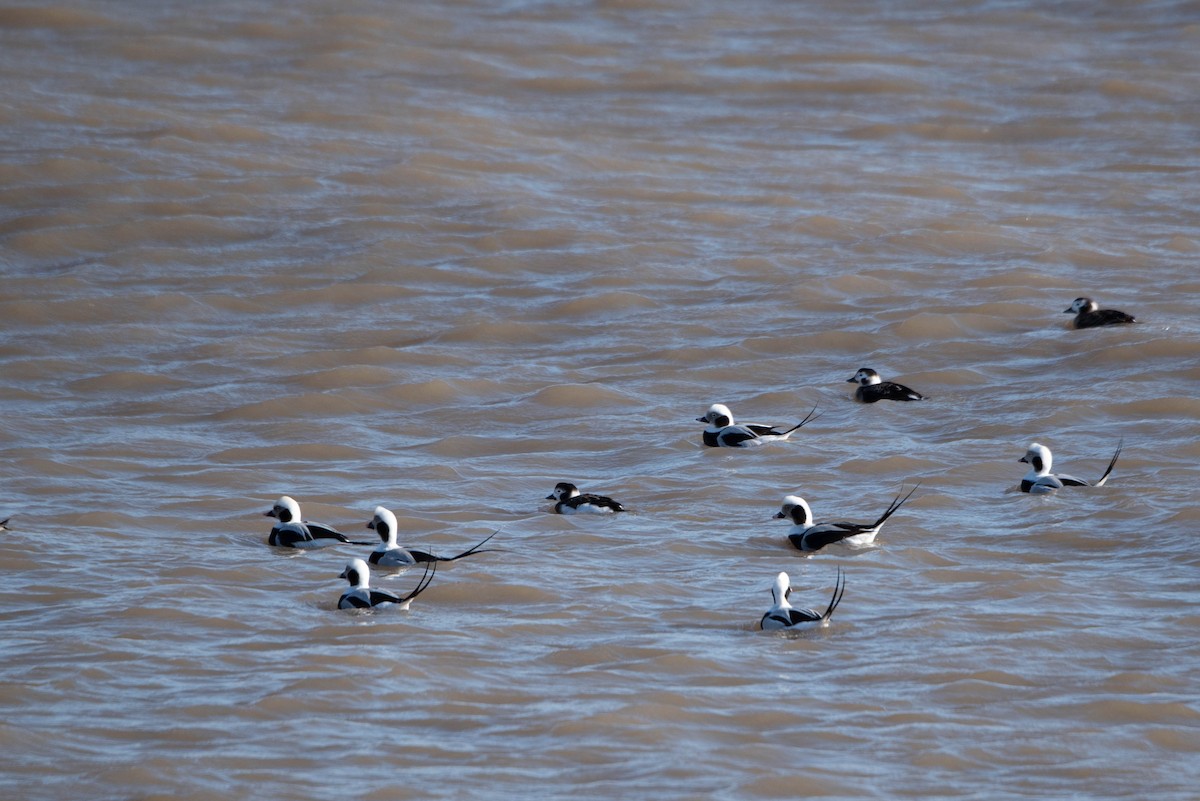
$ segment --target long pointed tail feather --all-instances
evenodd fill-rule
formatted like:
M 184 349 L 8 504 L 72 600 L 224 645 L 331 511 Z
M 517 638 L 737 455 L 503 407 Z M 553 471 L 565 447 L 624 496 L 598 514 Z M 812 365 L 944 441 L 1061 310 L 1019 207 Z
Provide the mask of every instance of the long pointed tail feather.
M 835 588 L 829 604 L 826 609 L 821 618 L 826 624 L 840 603 L 844 594 L 845 588 L 845 578 L 839 566 L 835 584 Z
M 498 529 L 486 538 L 471 548 L 453 557 L 445 558 L 441 561 L 452 561 L 472 555 L 489 551 L 493 549 L 487 549 L 481 550 L 482 546 L 499 533 Z
M 495 549 L 482 549 L 482 546 L 500 532 L 497 530 L 479 543 L 466 551 L 450 557 L 442 557 L 428 552 L 411 549 L 407 549 L 417 563 L 444 561 L 454 561 L 472 555 L 479 553 L 489 552 Z
M 817 413 L 818 408 L 815 404 L 814 407 L 801 422 L 783 432 L 783 435 L 787 435 L 802 427 L 809 422 L 819 418 L 821 415 Z
M 911 491 L 902 498 L 899 494 L 889 506 L 873 526 L 877 529 L 888 519 L 910 498 L 921 485 L 918 481 Z
M 407 604 L 413 599 L 424 591 L 431 583 L 436 572 L 437 566 L 436 560 L 426 563 L 425 571 L 414 590 L 402 599 L 401 603 Z
M 1114 468 L 1123 448 L 1123 437 L 1119 442 L 1118 446 L 1107 467 L 1104 473 L 1099 480 L 1095 482 L 1094 486 L 1103 486 L 1109 477 Z

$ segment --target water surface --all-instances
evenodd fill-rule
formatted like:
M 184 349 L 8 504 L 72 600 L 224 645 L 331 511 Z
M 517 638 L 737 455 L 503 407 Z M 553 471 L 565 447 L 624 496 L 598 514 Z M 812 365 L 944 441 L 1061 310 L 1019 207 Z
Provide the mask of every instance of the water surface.
M 1200 359 L 1196 296 L 1200 19 L 1191 3 L 751 2 L 317 2 L 83 3 L 0 8 L 0 211 L 3 515 L 16 515 L 0 549 L 7 584 L 0 596 L 0 787 L 21 797 L 114 799 L 353 798 L 1193 798 L 1200 771 L 1195 545 Z M 296 555 L 267 548 L 265 510 L 282 493 L 359 539 L 377 503 L 396 510 L 404 543 L 456 553 L 499 528 L 498 551 L 445 566 L 409 612 L 339 613 L 340 570 L 359 547 Z M 869 549 L 800 556 L 773 515 L 785 493 L 803 494 L 819 518 L 871 519 L 914 482 L 922 486 Z M 702 449 L 695 419 L 717 401 L 747 419 L 792 424 L 816 405 L 822 415 L 787 442 L 745 452 Z M 823 606 L 842 567 L 847 595 L 828 629 L 795 637 L 755 632 L 775 573 L 787 570 L 804 605 Z M 1048 444 L 1061 470 L 1095 479 L 1122 438 L 1126 447 L 1108 486 L 1037 498 L 1014 493 L 1029 442 Z M 562 479 L 622 499 L 630 514 L 584 519 L 549 515 L 544 497 Z M 846 378 L 868 365 L 931 396 L 921 404 L 854 405 Z M 1080 294 L 1138 315 L 1139 326 L 1075 332 L 1062 312 Z M 418 580 L 412 572 L 375 580 L 400 591 Z

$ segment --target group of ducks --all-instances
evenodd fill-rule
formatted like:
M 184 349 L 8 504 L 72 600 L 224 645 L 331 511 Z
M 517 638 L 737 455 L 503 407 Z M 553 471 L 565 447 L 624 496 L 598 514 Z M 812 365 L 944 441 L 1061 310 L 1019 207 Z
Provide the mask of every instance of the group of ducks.
M 801 552 L 811 553 L 836 543 L 859 549 L 871 545 L 882 526 L 917 491 L 915 486 L 906 496 L 897 496 L 879 518 L 872 523 L 830 522 L 816 523 L 807 501 L 796 495 L 787 495 L 776 518 L 792 520 L 792 530 L 787 539 Z M 737 424 L 729 407 L 723 404 L 715 404 L 696 421 L 706 424 L 702 442 L 709 447 L 753 447 L 776 441 L 785 441 L 796 431 L 818 416 L 815 408 L 800 422 L 788 428 L 754 423 Z M 771 589 L 774 604 L 760 619 L 760 627 L 765 630 L 792 628 L 808 624 L 826 625 L 845 594 L 845 580 L 839 567 L 832 597 L 823 612 L 793 607 L 790 602 L 791 588 L 789 575 L 784 572 L 778 573 Z M 1034 442 L 1019 461 L 1031 465 L 1020 485 L 1020 491 L 1035 494 L 1049 493 L 1068 486 L 1103 486 L 1112 472 L 1123 447 L 1119 444 L 1102 476 L 1093 482 L 1052 471 L 1052 456 L 1049 448 Z M 905 402 L 923 400 L 927 397 L 903 384 L 883 380 L 875 369 L 863 367 L 846 381 L 857 384 L 855 399 L 864 404 L 884 400 Z M 606 496 L 581 492 L 572 483 L 558 483 L 548 499 L 555 501 L 554 511 L 560 513 L 608 513 L 625 511 L 620 503 Z M 1078 329 L 1134 323 L 1134 317 L 1118 310 L 1102 310 L 1091 298 L 1079 297 L 1063 312 L 1075 314 L 1074 327 Z
M 487 551 L 482 547 L 495 536 L 495 532 L 473 547 L 454 556 L 443 557 L 428 552 L 399 546 L 397 537 L 398 525 L 394 512 L 378 505 L 366 527 L 375 531 L 381 540 L 366 559 L 352 558 L 339 577 L 348 580 L 349 587 L 339 598 L 338 609 L 370 608 L 384 604 L 397 604 L 404 609 L 429 586 L 436 572 L 438 562 L 453 561 Z M 312 550 L 339 543 L 358 545 L 372 545 L 371 541 L 354 541 L 333 527 L 317 522 L 303 520 L 298 502 L 289 496 L 281 496 L 264 515 L 277 519 L 266 541 L 271 546 Z M 388 590 L 370 588 L 370 564 L 382 568 L 403 568 L 424 564 L 424 573 L 413 590 L 402 596 Z
M 359 609 L 394 603 L 404 609 L 431 584 L 439 562 L 453 561 L 486 551 L 483 547 L 498 531 L 464 552 L 448 558 L 398 545 L 395 513 L 379 505 L 366 527 L 375 531 L 381 540 L 366 560 L 351 558 L 340 576 L 350 583 L 337 602 L 340 609 Z M 791 520 L 789 542 L 800 551 L 811 554 L 835 543 L 858 549 L 872 545 L 883 524 L 912 497 L 919 484 L 902 497 L 898 495 L 874 523 L 816 522 L 807 501 L 796 495 L 786 496 L 775 518 Z M 745 448 L 788 439 L 794 432 L 818 417 L 816 407 L 797 424 L 788 428 L 754 423 L 737 423 L 728 405 L 714 404 L 697 421 L 706 424 L 701 441 L 708 447 Z M 309 549 L 337 543 L 368 545 L 372 542 L 353 541 L 332 527 L 302 519 L 298 502 L 284 495 L 264 514 L 277 520 L 267 539 L 271 546 Z M 827 625 L 845 593 L 845 579 L 839 567 L 832 596 L 823 612 L 790 605 L 791 588 L 789 574 L 780 571 L 771 587 L 773 604 L 759 621 L 763 630 L 789 629 L 809 624 Z M 1021 482 L 1020 491 L 1035 494 L 1052 492 L 1067 486 L 1103 486 L 1112 472 L 1122 448 L 1120 443 L 1102 476 L 1094 482 L 1052 472 L 1052 456 L 1049 449 L 1035 441 L 1019 461 L 1031 467 Z M 573 483 L 559 482 L 546 499 L 554 502 L 552 509 L 557 514 L 609 514 L 627 511 L 623 505 L 609 496 L 582 492 Z M 927 397 L 904 385 L 883 380 L 876 370 L 863 367 L 846 381 L 857 384 L 855 400 L 864 403 L 923 400 Z M 383 568 L 403 568 L 424 564 L 424 572 L 414 589 L 405 595 L 370 587 L 370 564 Z M 1079 297 L 1063 312 L 1076 314 L 1074 325 L 1077 329 L 1137 322 L 1132 316 L 1116 310 L 1101 310 L 1091 298 Z

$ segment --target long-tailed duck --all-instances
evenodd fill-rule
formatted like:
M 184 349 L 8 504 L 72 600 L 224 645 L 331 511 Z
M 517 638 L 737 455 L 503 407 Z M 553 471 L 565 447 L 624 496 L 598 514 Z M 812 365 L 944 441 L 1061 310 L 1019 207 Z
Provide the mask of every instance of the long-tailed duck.
M 605 514 L 626 511 L 622 504 L 610 497 L 588 493 L 581 493 L 574 484 L 567 482 L 558 482 L 552 492 L 546 499 L 556 501 L 553 507 L 554 512 L 561 514 L 571 514 L 582 513 Z
M 428 587 L 436 572 L 436 562 L 428 563 L 422 576 L 414 590 L 406 595 L 402 596 L 388 590 L 371 589 L 369 585 L 370 569 L 362 559 L 356 558 L 350 561 L 340 576 L 348 580 L 351 588 L 342 594 L 338 603 L 338 609 L 353 609 L 370 608 L 386 603 L 399 604 L 400 609 L 408 609 L 411 601 Z
M 1121 311 L 1113 309 L 1100 309 L 1097 303 L 1090 298 L 1084 297 L 1079 297 L 1063 312 L 1076 314 L 1073 324 L 1076 329 L 1104 326 L 1137 323 L 1135 317 Z
M 345 543 L 359 545 L 371 545 L 371 542 L 353 541 L 337 530 L 324 524 L 312 521 L 302 521 L 299 503 L 287 495 L 279 497 L 272 509 L 262 513 L 266 516 L 276 518 L 279 522 L 273 526 L 267 540 L 269 545 L 302 549 L 315 549 L 339 543 Z
M 808 608 L 801 609 L 795 608 L 788 602 L 791 592 L 790 579 L 787 573 L 781 571 L 775 579 L 772 589 L 774 604 L 762 617 L 760 624 L 761 630 L 775 630 L 793 628 L 807 624 L 817 624 L 821 627 L 827 626 L 834 611 L 840 603 L 844 594 L 845 586 L 844 577 L 839 567 L 832 597 L 824 612 L 820 613 Z
M 814 552 L 834 543 L 840 543 L 855 548 L 861 548 L 872 544 L 882 526 L 916 491 L 918 485 L 902 498 L 898 495 L 880 517 L 873 523 L 832 522 L 814 523 L 810 508 L 804 499 L 793 494 L 784 498 L 781 510 L 775 515 L 776 519 L 790 519 L 794 525 L 788 539 L 798 549 L 805 552 Z
M 397 539 L 397 520 L 393 512 L 382 506 L 376 506 L 372 520 L 365 525 L 379 535 L 381 542 L 368 557 L 369 563 L 382 567 L 402 567 L 416 564 L 443 561 L 454 561 L 477 553 L 488 552 L 480 548 L 499 532 L 494 532 L 475 546 L 455 556 L 443 557 L 419 550 L 401 547 Z
M 1064 474 L 1052 474 L 1052 455 L 1050 449 L 1036 442 L 1031 444 L 1019 462 L 1030 464 L 1031 468 L 1021 481 L 1020 490 L 1027 493 L 1040 494 L 1054 491 L 1065 486 L 1103 486 L 1114 468 L 1123 446 L 1123 439 L 1119 444 L 1102 476 L 1094 482 L 1089 481 Z
M 759 424 L 735 424 L 731 411 L 726 405 L 717 403 L 711 406 L 704 416 L 696 420 L 708 424 L 703 433 L 703 443 L 710 447 L 743 447 L 756 446 L 769 442 L 787 440 L 791 434 L 816 417 L 816 407 L 799 423 L 783 431 L 775 426 Z
M 914 401 L 926 399 L 923 395 L 906 386 L 889 381 L 882 381 L 878 372 L 870 368 L 861 368 L 846 382 L 859 384 L 855 392 L 855 399 L 864 403 L 874 403 L 881 400 L 906 401 Z

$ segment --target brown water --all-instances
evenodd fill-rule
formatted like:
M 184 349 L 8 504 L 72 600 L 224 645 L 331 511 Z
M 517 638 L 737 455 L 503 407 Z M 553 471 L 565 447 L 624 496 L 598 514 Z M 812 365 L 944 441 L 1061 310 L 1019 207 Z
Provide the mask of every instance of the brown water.
M 1193 3 L 639 2 L 84 2 L 0 9 L 2 515 L 17 515 L 0 544 L 0 791 L 23 799 L 780 798 L 1197 798 L 1200 741 L 1197 551 L 1200 193 L 1200 8 Z M 396 509 L 404 543 L 457 552 L 499 528 L 496 552 L 445 566 L 411 611 L 337 612 L 348 547 L 297 555 L 267 548 L 265 510 L 282 493 L 359 538 L 376 503 Z M 772 516 L 785 493 L 804 494 L 820 518 L 873 519 L 902 487 L 922 486 L 868 550 L 800 557 Z M 701 449 L 697 416 L 720 400 L 748 419 L 791 423 L 817 404 L 823 416 L 785 443 L 746 452 Z M 840 565 L 848 591 L 828 630 L 798 637 L 754 632 L 776 572 L 788 570 L 804 605 L 824 605 Z M 1059 469 L 1095 479 L 1122 437 L 1126 448 L 1108 486 L 1040 498 L 1013 493 L 1029 441 L 1050 445 Z M 560 479 L 615 496 L 634 511 L 616 518 L 558 518 L 542 499 Z M 923 404 L 855 405 L 845 378 L 868 365 L 933 397 Z M 1074 332 L 1062 311 L 1079 294 L 1139 315 L 1137 327 Z M 376 580 L 404 590 L 413 574 Z

